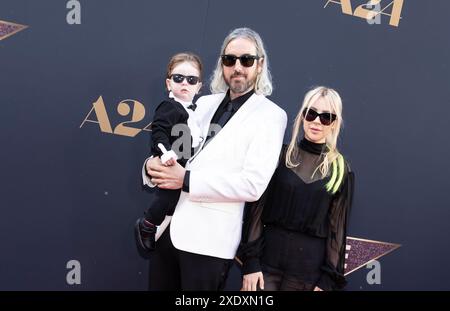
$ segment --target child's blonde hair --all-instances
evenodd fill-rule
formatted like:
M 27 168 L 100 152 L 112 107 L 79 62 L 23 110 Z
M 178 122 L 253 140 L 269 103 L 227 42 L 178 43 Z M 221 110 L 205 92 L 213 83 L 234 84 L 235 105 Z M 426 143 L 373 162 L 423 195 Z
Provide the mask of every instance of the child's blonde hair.
M 166 77 L 168 79 L 170 79 L 172 72 L 173 69 L 179 64 L 185 62 L 189 62 L 195 66 L 198 69 L 199 73 L 199 78 L 201 82 L 202 80 L 202 74 L 203 66 L 199 56 L 191 52 L 184 52 L 182 53 L 178 53 L 171 57 L 167 66 L 167 70 Z

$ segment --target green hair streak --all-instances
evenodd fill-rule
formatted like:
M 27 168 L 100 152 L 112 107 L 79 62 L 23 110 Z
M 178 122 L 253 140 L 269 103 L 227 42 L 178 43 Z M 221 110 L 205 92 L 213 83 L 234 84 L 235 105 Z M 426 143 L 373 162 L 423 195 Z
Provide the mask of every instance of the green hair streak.
M 343 156 L 339 154 L 336 160 L 332 162 L 332 171 L 330 179 L 327 183 L 326 186 L 326 190 L 332 194 L 335 194 L 341 185 L 343 180 L 344 174 L 344 167 L 345 165 Z

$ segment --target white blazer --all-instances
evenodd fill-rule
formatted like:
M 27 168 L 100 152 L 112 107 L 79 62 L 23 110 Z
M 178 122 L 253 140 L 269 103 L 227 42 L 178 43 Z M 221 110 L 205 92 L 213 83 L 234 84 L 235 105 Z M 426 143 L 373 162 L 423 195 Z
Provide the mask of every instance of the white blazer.
M 178 249 L 193 253 L 228 259 L 234 258 L 241 237 L 244 203 L 258 200 L 265 190 L 277 166 L 287 121 L 286 112 L 262 95 L 253 94 L 240 108 L 221 130 L 188 161 L 185 168 L 190 171 L 189 194 L 182 191 L 171 221 L 170 232 L 173 245 Z M 198 98 L 196 113 L 202 129 L 202 136 L 206 138 L 211 120 L 226 93 L 219 93 Z M 143 183 L 152 186 L 145 174 L 145 165 L 143 166 Z

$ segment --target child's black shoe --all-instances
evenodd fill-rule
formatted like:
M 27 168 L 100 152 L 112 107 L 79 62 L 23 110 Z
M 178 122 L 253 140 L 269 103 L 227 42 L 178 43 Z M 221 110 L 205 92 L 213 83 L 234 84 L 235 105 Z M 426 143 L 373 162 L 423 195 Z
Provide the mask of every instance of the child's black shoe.
M 155 238 L 156 230 L 156 226 L 145 220 L 145 218 L 140 218 L 136 221 L 135 228 L 135 232 L 137 241 L 140 246 L 144 251 L 149 252 L 155 250 L 156 245 Z

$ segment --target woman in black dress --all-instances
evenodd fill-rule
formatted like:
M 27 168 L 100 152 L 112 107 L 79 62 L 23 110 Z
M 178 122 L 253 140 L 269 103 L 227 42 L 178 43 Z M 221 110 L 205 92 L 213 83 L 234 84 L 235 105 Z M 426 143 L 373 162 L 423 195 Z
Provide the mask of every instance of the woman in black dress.
M 307 93 L 302 106 L 295 120 L 290 144 L 282 149 L 279 164 L 267 189 L 259 201 L 247 204 L 245 213 L 243 234 L 238 256 L 243 263 L 243 281 L 242 290 L 335 290 L 342 289 L 346 284 L 344 273 L 346 230 L 353 192 L 354 176 L 347 163 L 337 149 L 337 141 L 342 123 L 342 102 L 336 90 L 324 87 L 317 87 Z M 304 134 L 300 137 L 301 127 Z

